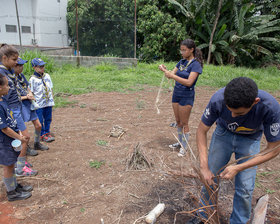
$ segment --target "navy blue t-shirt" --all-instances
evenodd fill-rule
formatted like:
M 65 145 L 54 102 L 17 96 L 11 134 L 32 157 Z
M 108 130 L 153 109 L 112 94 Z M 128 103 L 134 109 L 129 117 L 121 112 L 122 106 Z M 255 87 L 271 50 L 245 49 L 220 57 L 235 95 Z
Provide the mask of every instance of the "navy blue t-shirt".
M 215 122 L 219 125 L 232 132 L 237 134 L 246 135 L 251 138 L 258 140 L 261 138 L 263 131 L 268 142 L 274 142 L 280 140 L 280 105 L 274 97 L 268 93 L 262 90 L 258 91 L 259 102 L 253 106 L 251 110 L 245 115 L 233 117 L 231 112 L 226 106 L 224 99 L 224 88 L 216 92 L 212 97 L 206 108 L 202 117 L 202 121 L 205 125 L 210 126 Z
M 16 88 L 17 84 L 16 75 L 15 76 L 13 69 L 9 70 L 4 66 L 1 63 L 0 65 L 0 74 L 2 74 L 6 76 L 8 80 L 8 83 L 10 87 L 8 94 L 2 97 L 7 101 L 7 102 L 10 108 L 12 108 L 17 107 L 21 105 L 21 101 L 19 93 L 17 87 Z
M 202 68 L 200 63 L 195 59 L 192 60 L 188 66 L 189 61 L 188 61 L 185 59 L 181 59 L 176 66 L 178 68 L 178 72 L 177 70 L 176 75 L 182 78 L 187 79 L 188 79 L 191 72 L 196 72 L 199 74 L 203 73 L 202 72 Z M 194 95 L 194 87 L 197 81 L 197 78 L 191 87 L 188 87 L 176 81 L 175 84 L 174 90 L 174 94 L 176 94 L 176 96 L 188 96 L 190 93 L 191 91 Z
M 21 96 L 26 96 L 28 93 L 28 89 L 29 83 L 24 75 L 22 73 L 17 76 L 18 83 L 17 81 L 17 84 L 18 90 Z M 31 102 L 30 100 L 24 100 L 20 102 L 22 102 L 22 104 L 23 104 L 28 108 L 30 108 L 32 103 Z
M 20 131 L 19 130 L 17 126 L 17 123 L 13 116 L 13 112 L 9 109 L 6 101 L 5 100 L 1 100 L 3 101 L 0 101 L 0 142 L 5 144 L 9 144 L 12 142 L 13 138 L 11 138 L 2 132 L 1 130 L 7 127 L 8 127 L 15 131 L 16 132 Z

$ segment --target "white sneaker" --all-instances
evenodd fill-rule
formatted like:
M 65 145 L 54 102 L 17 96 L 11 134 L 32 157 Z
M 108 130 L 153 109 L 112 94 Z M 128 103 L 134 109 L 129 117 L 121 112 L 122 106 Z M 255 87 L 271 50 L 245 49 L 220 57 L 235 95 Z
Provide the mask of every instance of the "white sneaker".
M 172 150 L 179 148 L 180 147 L 180 143 L 176 142 L 176 143 L 169 145 L 169 148 L 174 149 Z
M 179 153 L 177 155 L 180 157 L 182 157 L 186 155 L 186 150 L 185 149 L 181 147 Z

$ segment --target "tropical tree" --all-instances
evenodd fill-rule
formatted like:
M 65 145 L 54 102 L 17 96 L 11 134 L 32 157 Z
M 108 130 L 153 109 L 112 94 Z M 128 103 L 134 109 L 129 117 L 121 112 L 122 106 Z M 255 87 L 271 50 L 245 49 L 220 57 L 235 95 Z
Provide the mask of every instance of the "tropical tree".
M 237 54 L 236 59 L 235 56 L 231 58 L 231 63 L 234 63 L 237 59 L 237 64 L 244 65 L 257 56 L 261 54 L 272 56 L 272 52 L 267 48 L 265 46 L 266 44 L 280 41 L 280 39 L 271 34 L 280 31 L 280 19 L 274 19 L 277 17 L 274 15 L 257 15 L 258 11 L 255 10 L 255 5 L 249 3 L 241 6 L 240 10 L 235 5 L 234 9 L 235 15 L 234 21 L 235 31 L 230 39 L 230 46 Z
M 202 50 L 206 48 L 206 49 L 210 49 L 211 53 L 213 56 L 212 60 L 208 62 L 214 63 L 223 64 L 228 61 L 228 55 L 230 55 L 234 57 L 238 55 L 235 52 L 231 47 L 229 43 L 229 39 L 232 34 L 232 32 L 228 31 L 227 28 L 227 21 L 229 21 L 225 18 L 222 18 L 217 25 L 216 29 L 213 36 L 212 43 L 211 47 L 209 47 L 209 40 L 211 33 L 213 29 L 212 28 L 213 25 L 209 24 L 205 17 L 202 16 L 203 20 L 204 27 L 203 32 L 201 32 L 194 30 L 194 35 L 201 40 L 199 41 L 203 43 L 197 46 Z
M 134 2 L 130 0 L 109 0 L 105 1 L 101 0 L 78 0 L 78 6 L 79 42 L 80 50 L 82 55 L 99 56 L 107 55 L 112 56 L 129 57 L 133 57 L 134 45 Z M 75 0 L 68 0 L 67 16 L 69 31 L 69 35 L 72 41 L 76 43 L 76 33 Z
M 137 16 L 138 45 L 140 49 L 140 53 L 139 58 L 145 61 L 149 61 L 155 59 L 177 60 L 179 56 L 178 51 L 179 44 L 182 40 L 187 38 L 185 27 L 181 24 L 173 17 L 167 12 L 168 10 L 167 8 L 163 8 L 158 0 L 139 0 L 137 3 L 138 13 L 137 11 L 138 18 Z

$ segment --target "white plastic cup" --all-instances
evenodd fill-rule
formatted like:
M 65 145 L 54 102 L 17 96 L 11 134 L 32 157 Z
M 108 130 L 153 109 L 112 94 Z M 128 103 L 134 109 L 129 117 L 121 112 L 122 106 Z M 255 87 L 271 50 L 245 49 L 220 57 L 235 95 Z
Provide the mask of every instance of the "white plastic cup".
M 13 140 L 11 144 L 15 151 L 20 152 L 22 149 L 21 141 L 17 139 Z

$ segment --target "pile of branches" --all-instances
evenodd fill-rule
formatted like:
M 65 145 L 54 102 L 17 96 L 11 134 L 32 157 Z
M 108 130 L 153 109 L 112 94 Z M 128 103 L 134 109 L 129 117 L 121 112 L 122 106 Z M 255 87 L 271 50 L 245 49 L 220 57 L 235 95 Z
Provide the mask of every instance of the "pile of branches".
M 149 160 L 144 153 L 140 148 L 140 143 L 138 143 L 134 148 L 132 153 L 130 153 L 128 157 L 127 162 L 126 170 L 144 170 L 147 168 L 151 169 L 152 165 L 149 161 Z

